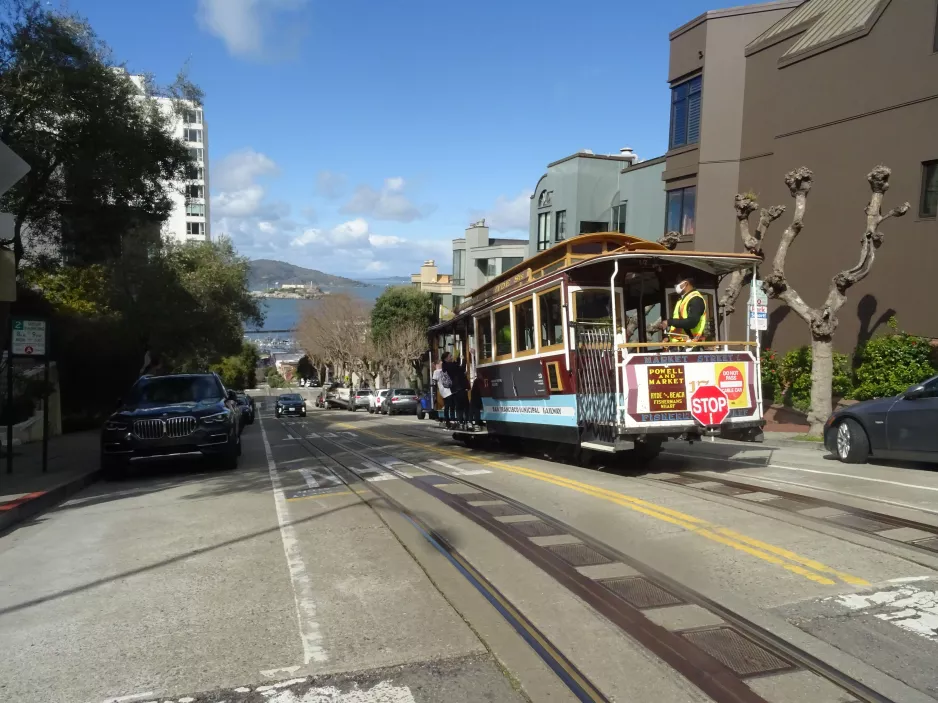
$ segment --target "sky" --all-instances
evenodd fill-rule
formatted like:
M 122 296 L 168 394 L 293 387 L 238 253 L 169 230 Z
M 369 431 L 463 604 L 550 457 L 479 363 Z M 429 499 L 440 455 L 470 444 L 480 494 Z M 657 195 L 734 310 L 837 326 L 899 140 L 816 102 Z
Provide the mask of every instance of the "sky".
M 669 32 L 707 10 L 742 3 L 699 0 L 674 0 L 659 4 L 632 0 L 542 1 L 338 0 L 69 0 L 67 8 L 86 17 L 131 72 L 148 72 L 168 84 L 183 66 L 205 93 L 213 238 L 226 234 L 250 258 L 271 258 L 354 278 L 409 275 L 433 257 L 443 273 L 451 270 L 451 240 L 461 236 L 470 222 L 484 216 L 494 236 L 527 238 L 529 196 L 549 163 L 585 148 L 606 155 L 630 145 L 643 160 L 665 152 L 670 104 L 667 80 Z

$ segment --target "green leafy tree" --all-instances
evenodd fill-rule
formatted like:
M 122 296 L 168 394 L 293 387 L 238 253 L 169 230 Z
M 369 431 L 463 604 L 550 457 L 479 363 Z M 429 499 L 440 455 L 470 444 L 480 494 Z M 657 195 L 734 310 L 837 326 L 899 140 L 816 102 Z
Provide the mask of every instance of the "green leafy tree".
M 213 365 L 212 370 L 218 373 L 226 387 L 239 390 L 254 387 L 256 383 L 256 370 L 259 360 L 259 354 L 255 345 L 244 341 L 240 354 L 225 357 L 217 364 Z
M 433 313 L 433 304 L 430 294 L 413 287 L 403 286 L 388 288 L 376 301 L 371 313 L 371 326 L 372 336 L 376 342 L 381 342 L 389 338 L 394 328 L 410 324 L 416 325 L 425 330 L 430 326 Z
M 201 103 L 202 93 L 181 74 L 173 85 L 162 89 L 147 78 L 140 90 L 114 61 L 109 49 L 82 17 L 58 12 L 35 0 L 6 0 L 4 12 L 0 12 L 0 139 L 32 166 L 29 174 L 0 198 L 0 210 L 14 214 L 13 245 L 18 263 L 24 254 L 23 229 L 28 229 L 31 240 L 53 244 L 68 255 L 93 262 L 125 252 L 129 239 L 145 237 L 151 242 L 159 242 L 159 226 L 172 210 L 172 197 L 165 184 L 183 179 L 195 167 L 184 144 L 173 137 L 169 128 L 181 110 Z M 152 99 L 157 96 L 170 98 L 168 111 Z
M 782 375 L 785 385 L 784 400 L 785 404 L 807 412 L 811 406 L 812 380 L 812 351 L 810 347 L 804 346 L 790 351 L 783 357 L 781 365 Z M 853 387 L 849 358 L 845 355 L 833 351 L 832 366 L 832 395 L 839 398 L 848 397 Z

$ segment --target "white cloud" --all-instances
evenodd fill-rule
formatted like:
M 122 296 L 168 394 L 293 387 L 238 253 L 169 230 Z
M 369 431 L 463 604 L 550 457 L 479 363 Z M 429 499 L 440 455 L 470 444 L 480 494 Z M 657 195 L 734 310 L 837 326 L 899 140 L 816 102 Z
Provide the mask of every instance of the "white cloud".
M 509 198 L 503 195 L 497 198 L 492 208 L 486 211 L 474 211 L 474 216 L 484 217 L 488 226 L 494 230 L 503 231 L 520 230 L 527 232 L 529 228 L 531 190 L 525 190 L 514 198 Z
M 347 181 L 345 174 L 324 170 L 317 174 L 316 188 L 319 194 L 328 199 L 337 199 L 344 195 Z
M 395 236 L 370 234 L 369 239 L 372 246 L 376 248 L 392 248 L 406 243 L 405 239 Z
M 432 208 L 426 208 L 422 209 L 412 202 L 405 193 L 406 183 L 404 179 L 400 177 L 386 178 L 380 192 L 367 185 L 360 185 L 346 204 L 341 209 L 342 213 L 370 216 L 380 220 L 390 220 L 402 222 L 411 222 L 427 215 Z
M 215 163 L 212 169 L 212 185 L 223 191 L 228 191 L 244 189 L 250 187 L 260 176 L 276 175 L 278 171 L 277 165 L 269 157 L 250 148 L 246 148 L 231 153 Z
M 384 262 L 380 261 L 372 261 L 365 266 L 365 271 L 372 272 L 379 272 L 387 270 L 388 266 Z
M 247 58 L 264 59 L 292 54 L 305 29 L 304 12 L 308 6 L 308 0 L 198 0 L 197 20 L 203 29 L 223 40 L 231 54 Z

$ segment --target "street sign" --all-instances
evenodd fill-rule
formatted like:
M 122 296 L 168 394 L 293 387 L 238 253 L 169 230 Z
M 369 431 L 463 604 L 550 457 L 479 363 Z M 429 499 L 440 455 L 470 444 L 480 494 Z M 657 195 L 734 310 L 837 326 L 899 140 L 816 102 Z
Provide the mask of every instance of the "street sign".
M 27 356 L 40 357 L 46 355 L 46 321 L 32 319 L 12 318 L 12 355 L 17 356 Z
M 763 282 L 758 280 L 753 280 L 750 289 L 749 318 L 749 328 L 753 330 L 764 331 L 768 329 L 768 296 L 763 287 Z
M 0 196 L 4 193 L 16 183 L 30 171 L 30 166 L 6 145 L 0 142 Z
M 693 417 L 696 421 L 705 426 L 721 425 L 729 413 L 729 402 L 726 394 L 718 386 L 708 385 L 698 387 L 691 396 L 690 410 Z

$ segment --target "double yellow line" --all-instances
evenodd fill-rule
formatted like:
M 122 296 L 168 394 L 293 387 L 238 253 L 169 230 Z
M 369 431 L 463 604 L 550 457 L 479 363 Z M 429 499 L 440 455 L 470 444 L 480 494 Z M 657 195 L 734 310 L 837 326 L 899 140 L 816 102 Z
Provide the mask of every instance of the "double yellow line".
M 732 529 L 632 496 L 529 468 L 473 457 L 434 445 L 402 439 L 362 429 L 359 425 L 340 424 L 344 427 L 379 438 L 499 469 L 569 489 L 616 504 L 634 511 L 683 528 L 704 538 L 750 555 L 823 585 L 835 585 L 839 582 L 857 586 L 870 586 L 867 580 L 832 568 L 816 560 L 802 556 L 792 551 L 740 533 Z

